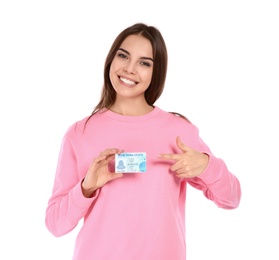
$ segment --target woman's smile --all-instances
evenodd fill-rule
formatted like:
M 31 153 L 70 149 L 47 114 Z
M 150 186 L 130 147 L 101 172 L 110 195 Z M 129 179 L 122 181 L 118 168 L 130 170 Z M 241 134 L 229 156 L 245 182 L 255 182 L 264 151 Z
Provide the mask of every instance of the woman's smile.
M 126 85 L 130 86 L 131 87 L 136 85 L 138 83 L 136 82 L 131 80 L 123 77 L 119 77 L 120 81 Z

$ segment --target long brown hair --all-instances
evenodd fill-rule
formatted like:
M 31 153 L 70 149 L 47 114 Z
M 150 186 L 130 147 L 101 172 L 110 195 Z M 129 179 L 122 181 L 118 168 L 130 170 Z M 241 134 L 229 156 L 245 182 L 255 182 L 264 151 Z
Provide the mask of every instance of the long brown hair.
M 160 32 L 157 28 L 141 23 L 137 23 L 125 29 L 118 35 L 114 41 L 106 58 L 104 68 L 104 82 L 99 103 L 95 107 L 91 114 L 88 118 L 86 122 L 96 113 L 101 110 L 105 109 L 109 109 L 114 103 L 116 99 L 116 93 L 111 83 L 109 75 L 111 64 L 119 48 L 124 40 L 130 35 L 140 35 L 144 37 L 150 41 L 152 46 L 153 52 L 153 73 L 151 82 L 148 88 L 145 93 L 145 98 L 148 104 L 152 106 L 155 102 L 161 95 L 163 91 L 167 72 L 168 58 L 166 45 L 164 40 Z

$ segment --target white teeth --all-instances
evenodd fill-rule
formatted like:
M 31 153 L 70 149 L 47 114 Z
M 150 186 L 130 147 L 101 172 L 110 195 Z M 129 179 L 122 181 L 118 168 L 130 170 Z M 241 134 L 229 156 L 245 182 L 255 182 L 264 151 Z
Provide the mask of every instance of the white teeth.
M 133 85 L 137 84 L 136 83 L 125 78 L 120 77 L 120 79 L 126 84 Z

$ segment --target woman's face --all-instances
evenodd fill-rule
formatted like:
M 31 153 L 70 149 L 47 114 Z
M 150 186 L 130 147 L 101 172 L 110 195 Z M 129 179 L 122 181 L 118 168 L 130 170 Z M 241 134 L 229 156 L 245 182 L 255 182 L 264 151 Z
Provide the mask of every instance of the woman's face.
M 144 94 L 151 82 L 153 70 L 153 53 L 152 46 L 149 40 L 139 35 L 130 35 L 123 41 L 113 60 L 111 64 L 110 71 L 110 79 L 113 87 L 117 94 L 117 97 L 126 98 L 144 98 Z

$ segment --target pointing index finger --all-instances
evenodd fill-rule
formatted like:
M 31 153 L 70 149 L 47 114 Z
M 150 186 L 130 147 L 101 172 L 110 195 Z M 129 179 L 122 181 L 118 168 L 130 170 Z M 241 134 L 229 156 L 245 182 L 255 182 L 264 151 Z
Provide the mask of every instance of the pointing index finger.
M 159 154 L 158 153 L 157 158 L 168 160 L 177 160 L 179 159 L 179 155 L 175 154 Z

